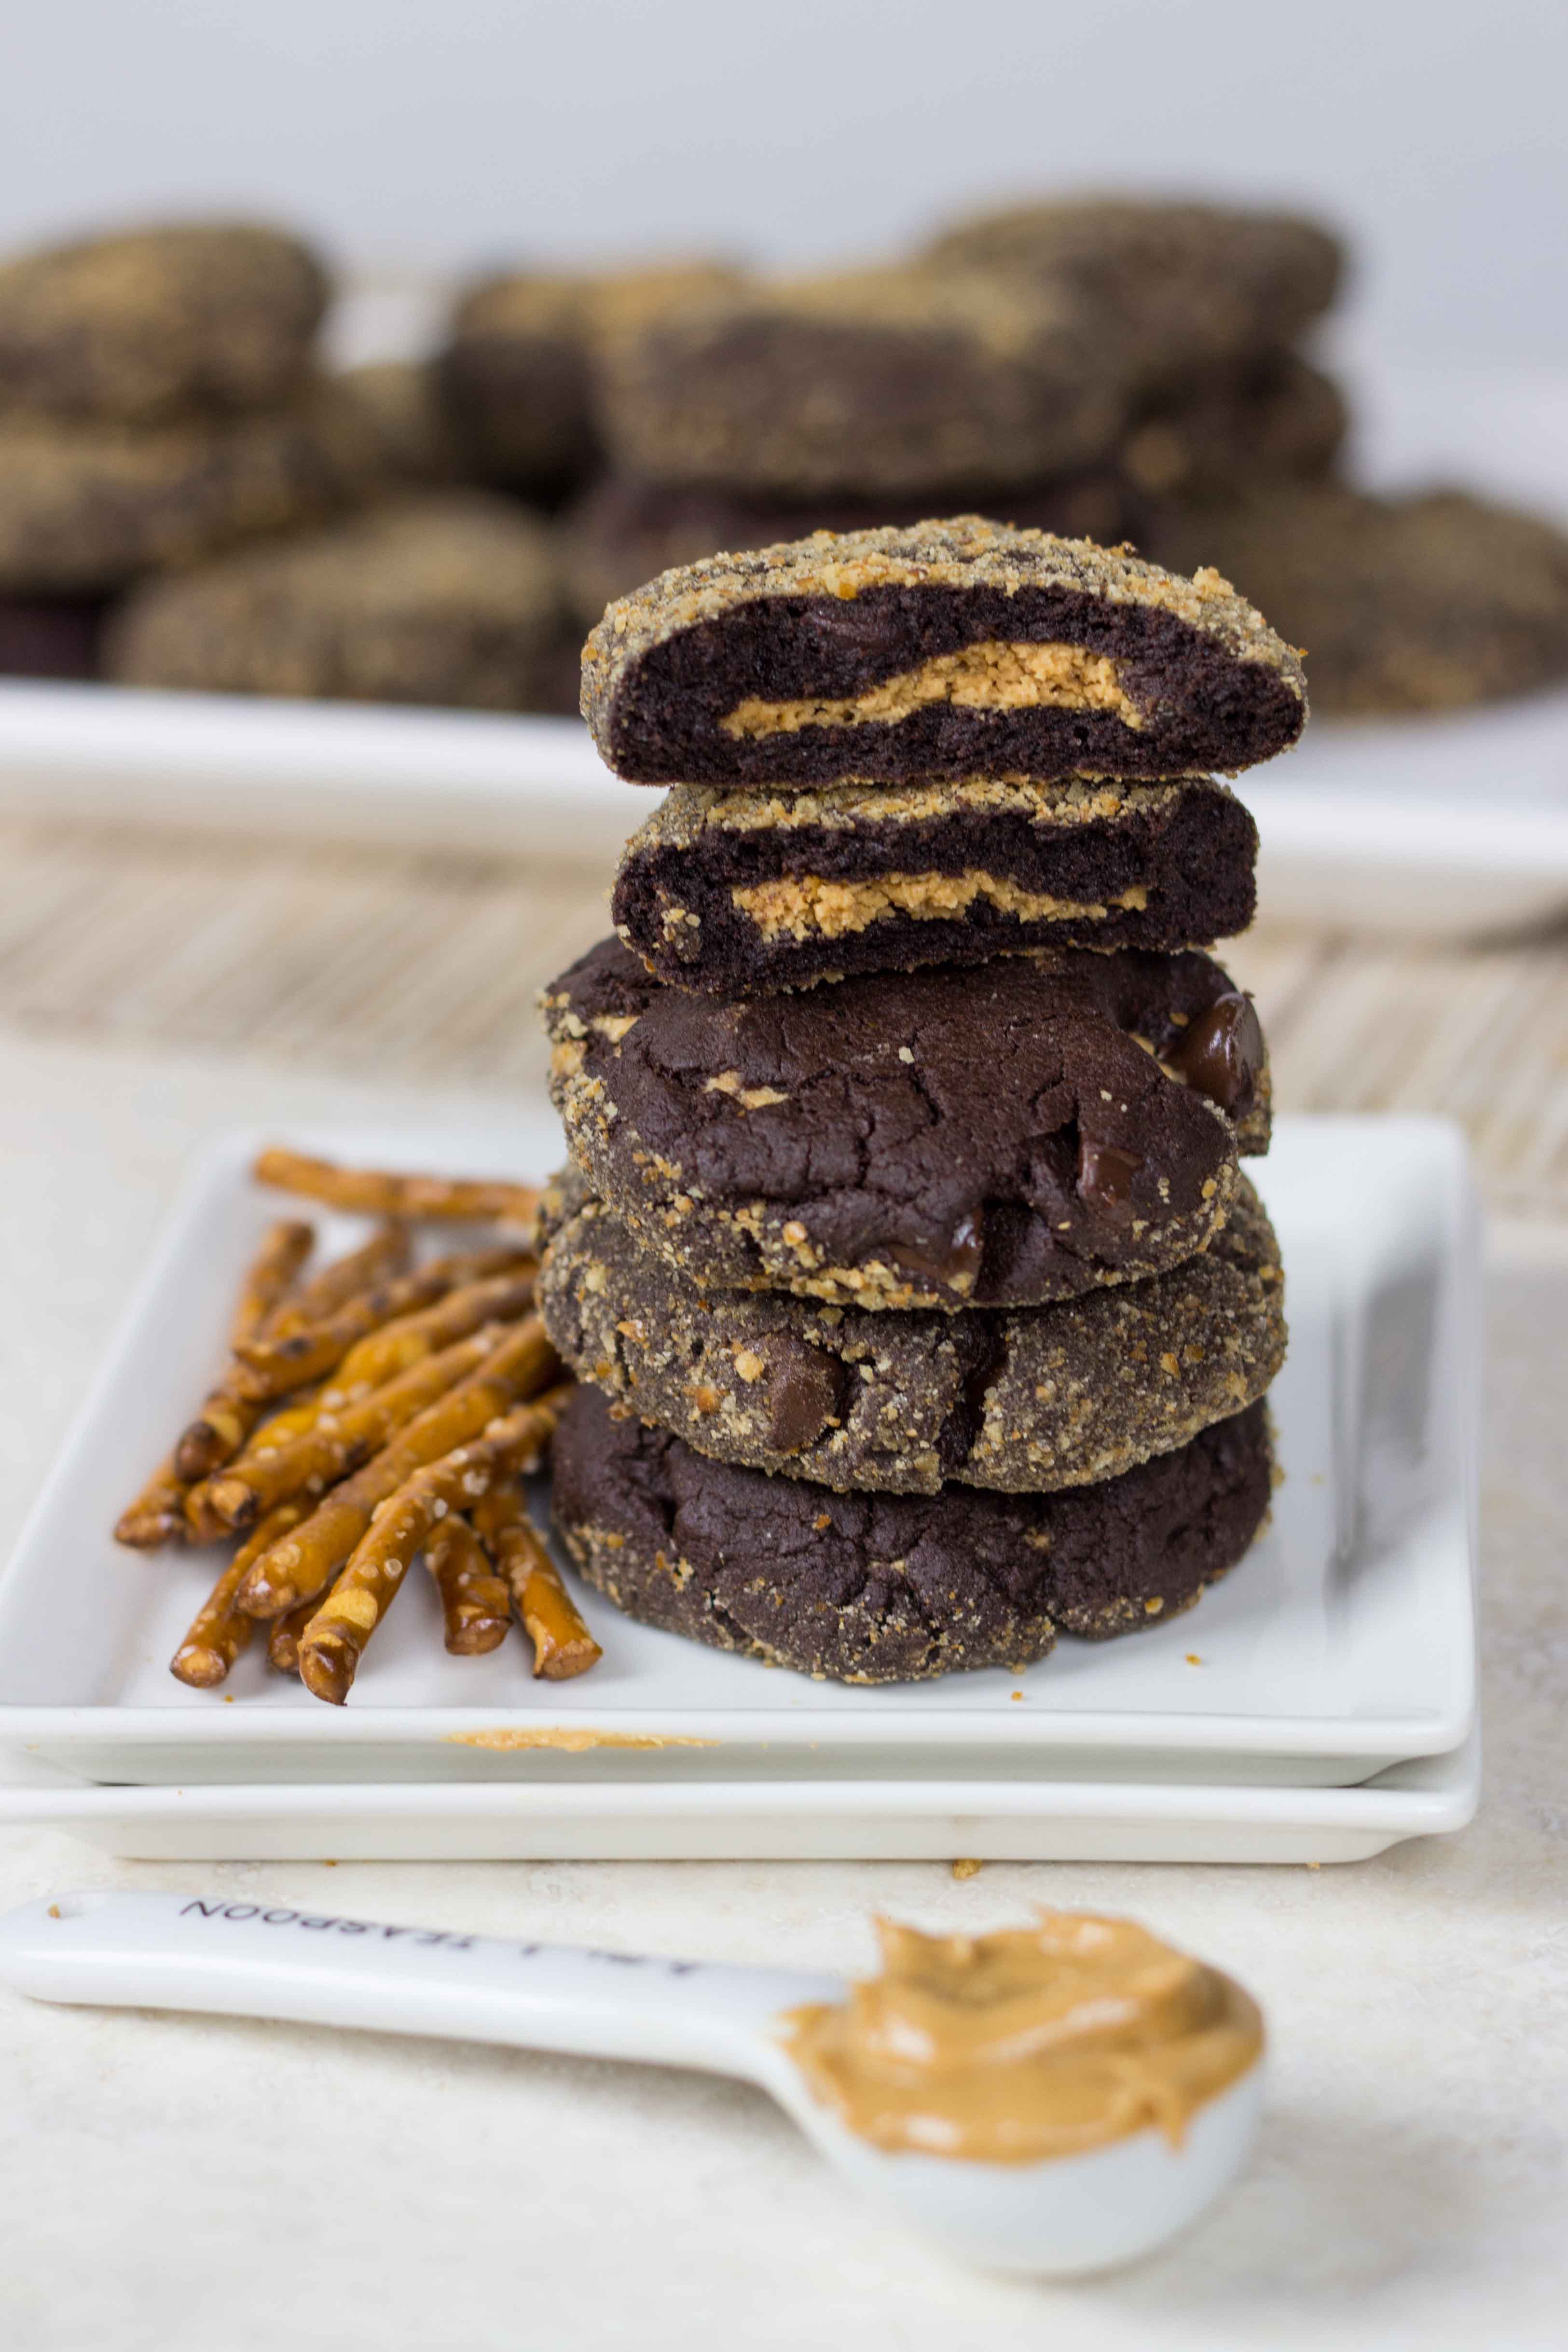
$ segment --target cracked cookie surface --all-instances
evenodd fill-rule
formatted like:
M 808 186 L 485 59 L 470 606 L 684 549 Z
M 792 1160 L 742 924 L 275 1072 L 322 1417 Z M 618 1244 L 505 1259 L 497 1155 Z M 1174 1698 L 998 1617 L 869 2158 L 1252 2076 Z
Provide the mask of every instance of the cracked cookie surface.
M 575 1160 L 640 1240 L 700 1281 L 884 1308 L 1038 1304 L 1162 1271 L 1194 1255 L 1219 1229 L 1236 1189 L 1238 1151 L 1267 1149 L 1269 1097 L 1262 1034 L 1249 1003 L 1208 956 L 1047 950 L 973 966 L 865 975 L 829 988 L 732 1003 L 666 988 L 615 939 L 603 941 L 542 993 L 552 1047 L 552 1088 Z
M 712 1461 L 584 1387 L 569 1402 L 554 1438 L 552 1509 L 557 1528 L 586 1579 L 629 1615 L 710 1645 L 814 1675 L 863 1684 L 922 1679 L 955 1670 L 1020 1666 L 1046 1655 L 1060 1633 L 1101 1639 L 1149 1626 L 1189 1607 L 1247 1551 L 1269 1507 L 1271 1463 L 1266 1409 L 1260 1402 L 1120 1477 L 1053 1494 L 998 1495 L 954 1486 L 930 1496 L 850 1494 Z
M 1226 1225 L 1205 1251 L 1165 1275 L 1038 1308 L 876 1314 L 778 1295 L 703 1289 L 639 1246 L 622 1218 L 589 1197 L 555 1234 L 540 1272 L 539 1304 L 552 1344 L 580 1378 L 712 1458 L 845 1489 L 932 1494 L 949 1480 L 1006 1491 L 1044 1491 L 1102 1480 L 1186 1443 L 1202 1428 L 1256 1402 L 1278 1370 L 1286 1347 L 1278 1243 L 1256 1194 L 1244 1178 Z

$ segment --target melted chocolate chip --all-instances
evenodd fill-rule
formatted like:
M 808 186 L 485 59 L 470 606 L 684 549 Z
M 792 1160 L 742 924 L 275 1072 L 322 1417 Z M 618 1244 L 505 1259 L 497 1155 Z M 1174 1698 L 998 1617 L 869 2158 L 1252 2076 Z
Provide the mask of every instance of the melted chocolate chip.
M 1086 1204 L 1106 1214 L 1121 1214 L 1131 1212 L 1132 1183 L 1143 1163 L 1142 1158 L 1083 1136 L 1079 1143 L 1076 1188 Z
M 819 1437 L 837 1408 L 842 1366 L 824 1351 L 785 1335 L 776 1336 L 768 1343 L 766 1400 L 769 1416 L 768 1440 L 773 1448 L 785 1454 L 797 1453 Z
M 1266 1058 L 1262 1028 L 1250 998 L 1237 990 L 1222 995 L 1193 1020 L 1167 1057 L 1170 1066 L 1193 1090 L 1207 1097 L 1228 1114 L 1235 1114 L 1249 1101 Z
M 982 1214 L 978 1211 L 963 1215 L 945 1244 L 929 1247 L 901 1243 L 891 1255 L 897 1264 L 915 1276 L 961 1292 L 972 1292 L 984 1256 L 985 1242 Z

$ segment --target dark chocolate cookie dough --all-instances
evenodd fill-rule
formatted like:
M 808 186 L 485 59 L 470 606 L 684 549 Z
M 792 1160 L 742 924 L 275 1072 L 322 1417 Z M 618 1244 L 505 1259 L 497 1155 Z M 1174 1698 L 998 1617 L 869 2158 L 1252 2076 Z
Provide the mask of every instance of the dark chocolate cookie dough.
M 363 423 L 368 458 L 380 486 L 391 490 L 456 484 L 464 471 L 457 441 L 442 403 L 435 368 L 431 362 L 391 361 L 362 364 L 332 378 L 334 384 L 353 404 Z
M 1230 497 L 1258 485 L 1321 477 L 1334 461 L 1349 425 L 1348 404 L 1332 380 L 1292 352 L 1278 352 L 1224 370 L 1203 373 L 1142 404 L 1117 460 L 1129 483 L 1148 499 Z M 1148 544 L 1148 513 L 1134 536 L 1141 547 Z
M 606 612 L 584 648 L 583 708 L 604 759 L 627 781 L 800 789 L 871 774 L 889 782 L 988 773 L 1113 774 L 1134 780 L 1212 769 L 1234 773 L 1292 744 L 1306 719 L 1305 681 L 1299 658 L 1215 571 L 1182 579 L 1129 554 L 966 518 L 900 529 L 811 539 L 673 571 Z
M 1291 343 L 1331 304 L 1338 289 L 1344 257 L 1337 238 L 1315 222 L 1290 215 L 1182 201 L 1080 198 L 1051 201 L 991 212 L 952 226 L 930 247 L 927 258 L 937 266 L 1000 271 L 1085 305 L 1107 338 L 1121 342 L 1142 381 L 1159 383 L 1199 366 L 1221 363 Z
M 471 471 L 482 479 L 552 501 L 569 492 L 603 461 L 595 409 L 595 388 L 603 346 L 662 312 L 738 286 L 738 274 L 721 263 L 695 258 L 603 276 L 565 276 L 527 271 L 488 278 L 469 288 L 456 308 L 449 341 L 437 364 L 444 399 Z
M 1046 1491 L 1102 1480 L 1187 1443 L 1203 1427 L 1242 1410 L 1262 1394 L 1284 1359 L 1283 1286 L 1275 1236 L 1255 1192 L 1243 1179 L 1226 1225 L 1205 1250 L 1167 1274 L 1039 1308 L 874 1314 L 777 1295 L 702 1289 L 638 1244 L 622 1218 L 589 1199 L 555 1235 L 540 1273 L 540 1305 L 552 1344 L 580 1378 L 713 1458 L 846 1489 L 932 1494 L 947 1480 L 1008 1491 Z
M 1100 461 L 1113 446 L 1130 409 L 1121 357 L 1075 301 L 983 275 L 886 268 L 741 290 L 658 319 L 607 353 L 600 395 L 605 435 L 615 465 L 629 473 L 792 500 L 819 496 L 963 498 Z
M 181 567 L 246 540 L 313 524 L 353 502 L 374 479 L 374 452 L 360 412 L 334 385 L 321 383 L 290 407 L 259 415 L 148 430 L 0 415 L 0 591 L 89 594 L 114 590 L 141 573 Z
M 601 942 L 543 993 L 553 1088 L 576 1162 L 647 1245 L 703 1284 L 795 1292 L 834 1303 L 890 1307 L 1038 1304 L 1165 1270 L 1205 1246 L 1236 1192 L 1237 1150 L 1266 1149 L 1268 1120 L 1266 1053 L 1253 1007 L 1207 956 L 1047 950 L 973 967 L 863 975 L 834 987 L 731 1003 L 667 988 L 616 939 Z
M 330 288 L 321 264 L 307 247 L 286 234 L 258 225 L 191 224 L 100 236 L 21 256 L 0 267 L 0 408 L 139 427 L 261 408 L 290 397 L 300 384 Z
M 1175 950 L 1241 932 L 1252 919 L 1257 830 L 1247 811 L 1221 783 L 1192 776 L 1143 785 L 1082 778 L 1037 784 L 1021 778 L 977 778 L 889 787 L 857 782 L 776 799 L 765 792 L 677 787 L 626 845 L 612 901 L 616 929 L 659 977 L 674 985 L 734 996 L 810 985 L 826 977 L 940 962 L 973 962 L 1038 945 Z
M 567 1406 L 553 1443 L 553 1508 L 556 1526 L 586 1579 L 629 1615 L 709 1644 L 814 1675 L 865 1684 L 915 1680 L 961 1669 L 1016 1668 L 1046 1655 L 1059 1633 L 1100 1638 L 1134 1631 L 1188 1608 L 1247 1551 L 1268 1509 L 1271 1468 L 1266 1410 L 1260 1402 L 1118 1478 L 1048 1495 L 999 1496 L 954 1486 L 930 1496 L 854 1495 L 715 1462 L 629 1414 L 620 1421 L 596 1390 L 580 1387 Z
M 99 675 L 106 604 L 100 597 L 31 597 L 0 594 L 0 675 L 67 679 L 91 679 Z
M 1220 562 L 1249 595 L 1263 597 L 1283 628 L 1308 651 L 1314 701 L 1328 715 L 1365 716 L 1458 708 L 1532 689 L 1568 677 L 1568 533 L 1546 520 L 1447 489 L 1396 499 L 1377 499 L 1335 485 L 1285 490 L 1170 518 L 1163 538 L 1173 559 Z
M 839 533 L 913 526 L 930 507 L 926 493 L 876 503 L 830 496 L 787 503 L 727 488 L 644 480 L 633 476 L 609 473 L 560 517 L 572 606 L 585 628 L 595 625 L 609 604 L 628 595 L 666 570 L 688 565 L 723 551 L 760 548 L 801 539 L 821 529 Z M 1152 517 L 1149 502 L 1123 474 L 1103 467 L 1062 476 L 988 495 L 984 502 L 988 518 L 1001 524 L 1097 541 L 1102 544 L 1143 543 Z M 1162 493 L 1172 488 L 1169 447 L 1151 444 Z
M 126 684 L 515 709 L 531 707 L 540 691 L 538 673 L 554 651 L 560 619 L 559 583 L 552 541 L 542 523 L 488 493 L 456 491 L 391 505 L 279 546 L 242 551 L 206 566 L 132 590 L 111 625 L 105 655 L 108 675 Z

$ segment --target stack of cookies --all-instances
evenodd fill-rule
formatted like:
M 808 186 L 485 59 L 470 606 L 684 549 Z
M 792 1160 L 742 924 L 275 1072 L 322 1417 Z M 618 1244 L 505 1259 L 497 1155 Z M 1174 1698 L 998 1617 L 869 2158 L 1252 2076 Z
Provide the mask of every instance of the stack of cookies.
M 1299 659 L 1217 574 L 1182 579 L 1122 552 L 967 519 L 789 543 L 671 572 L 606 612 L 584 654 L 584 708 L 603 755 L 627 781 L 675 786 L 626 850 L 614 900 L 616 930 L 545 991 L 555 1091 L 575 1165 L 555 1192 L 540 1298 L 552 1339 L 583 1381 L 556 1439 L 555 1518 L 584 1576 L 629 1614 L 714 1645 L 820 1675 L 869 1683 L 1037 1660 L 1064 1633 L 1117 1635 L 1182 1611 L 1242 1557 L 1267 1512 L 1272 1478 L 1264 1395 L 1286 1345 L 1276 1240 L 1239 1162 L 1268 1143 L 1268 1063 L 1255 1011 L 1202 946 L 1251 919 L 1256 836 L 1247 813 L 1217 781 L 1291 744 L 1307 714 Z

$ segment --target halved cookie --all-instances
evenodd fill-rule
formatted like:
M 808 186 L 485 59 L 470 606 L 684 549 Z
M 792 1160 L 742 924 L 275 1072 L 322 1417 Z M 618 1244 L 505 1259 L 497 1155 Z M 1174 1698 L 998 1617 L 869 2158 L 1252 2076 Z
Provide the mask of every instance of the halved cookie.
M 1215 572 L 1184 579 L 1128 553 L 966 518 L 811 539 L 673 570 L 607 610 L 584 649 L 584 709 L 604 759 L 629 782 L 805 788 L 870 776 L 889 782 L 982 774 L 1112 774 L 1133 780 L 1246 768 L 1292 744 L 1307 717 L 1300 660 Z
M 612 903 L 616 930 L 659 977 L 677 986 L 736 995 L 808 986 L 825 978 L 935 962 L 973 962 L 1037 946 L 1171 949 L 1204 944 L 1244 930 L 1254 914 L 1257 830 L 1249 813 L 1223 785 L 1200 775 L 1141 785 L 1103 779 L 969 778 L 892 786 L 859 782 L 786 796 L 679 785 L 626 845 Z

